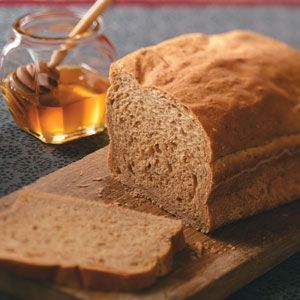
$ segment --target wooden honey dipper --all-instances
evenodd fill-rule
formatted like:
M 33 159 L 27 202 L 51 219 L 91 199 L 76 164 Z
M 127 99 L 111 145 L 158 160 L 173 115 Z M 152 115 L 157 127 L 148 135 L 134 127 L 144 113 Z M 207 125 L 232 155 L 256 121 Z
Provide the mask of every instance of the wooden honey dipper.
M 10 88 L 16 99 L 20 102 L 23 101 L 19 98 L 25 99 L 35 104 L 50 106 L 55 106 L 59 103 L 52 103 L 59 100 L 50 99 L 47 96 L 52 90 L 58 86 L 59 74 L 57 67 L 64 59 L 68 53 L 68 50 L 74 46 L 70 42 L 61 45 L 60 49 L 54 51 L 48 64 L 40 60 L 35 63 L 20 66 L 10 75 L 9 82 Z M 70 39 L 74 38 L 79 34 L 85 33 L 99 15 L 105 11 L 111 3 L 111 0 L 97 0 L 82 18 L 75 26 L 68 36 Z

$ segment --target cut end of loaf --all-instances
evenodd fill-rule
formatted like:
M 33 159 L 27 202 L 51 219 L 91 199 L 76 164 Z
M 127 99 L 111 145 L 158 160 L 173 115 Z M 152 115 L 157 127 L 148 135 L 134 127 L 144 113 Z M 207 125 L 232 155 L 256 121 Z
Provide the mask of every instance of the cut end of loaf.
M 156 277 L 161 276 L 169 272 L 172 266 L 173 254 L 184 246 L 182 226 L 180 221 L 138 212 L 79 199 L 43 193 L 32 191 L 21 196 L 13 206 L 0 214 L 0 266 L 23 277 L 47 280 L 68 286 L 92 289 L 115 290 L 122 290 L 126 291 L 142 289 L 154 283 Z
M 178 216 L 190 224 L 206 232 L 210 229 L 210 222 L 205 203 L 206 203 L 211 180 L 211 176 L 209 167 L 210 153 L 206 135 L 204 131 L 188 109 L 164 93 L 154 88 L 143 88 L 129 74 L 122 72 L 115 72 L 112 67 L 111 76 L 111 85 L 108 96 L 107 111 L 108 128 L 111 138 L 109 163 L 112 172 L 121 182 L 141 191 L 153 200 L 157 204 L 169 212 Z

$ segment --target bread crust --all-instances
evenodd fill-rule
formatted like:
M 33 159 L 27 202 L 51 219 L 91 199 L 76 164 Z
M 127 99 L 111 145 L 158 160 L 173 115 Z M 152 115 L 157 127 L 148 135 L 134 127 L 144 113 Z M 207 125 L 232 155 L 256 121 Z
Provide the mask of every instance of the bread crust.
M 191 34 L 180 36 L 151 47 L 141 49 L 126 56 L 112 65 L 110 73 L 111 77 L 122 72 L 129 73 L 143 88 L 150 87 L 165 92 L 191 110 L 203 127 L 208 137 L 211 149 L 210 162 L 227 155 L 249 148 L 259 146 L 283 136 L 299 134 L 300 130 L 300 52 L 280 42 L 261 35 L 245 31 L 232 31 L 224 34 L 207 36 L 200 34 Z
M 209 212 L 209 223 L 205 231 L 208 232 L 228 223 L 271 209 L 298 199 L 300 194 L 300 161 L 299 152 L 292 154 L 286 153 L 274 160 L 270 160 L 261 165 L 250 172 L 239 177 L 226 181 L 217 188 L 211 192 L 208 206 Z
M 217 35 L 207 36 L 200 34 L 192 34 L 180 36 L 151 47 L 141 49 L 126 56 L 112 65 L 110 75 L 112 86 L 108 98 L 108 127 L 111 138 L 109 165 L 113 173 L 125 184 L 133 185 L 128 176 L 116 173 L 116 166 L 119 162 L 115 159 L 113 146 L 118 147 L 118 141 L 114 139 L 113 125 L 110 116 L 110 100 L 114 95 L 115 84 L 127 74 L 144 95 L 150 89 L 166 98 L 167 102 L 179 107 L 184 106 L 189 117 L 195 121 L 194 132 L 203 129 L 203 138 L 206 144 L 206 155 L 202 160 L 207 167 L 207 178 L 204 184 L 206 196 L 196 200 L 201 204 L 201 219 L 193 220 L 183 212 L 177 211 L 170 200 L 156 201 L 157 196 L 150 190 L 144 189 L 144 193 L 173 214 L 177 215 L 187 223 L 206 233 L 223 225 L 294 200 L 300 196 L 299 168 L 300 150 L 300 52 L 278 41 L 247 31 L 233 31 Z M 268 192 L 259 193 L 262 184 Z M 251 193 L 256 196 L 251 201 Z

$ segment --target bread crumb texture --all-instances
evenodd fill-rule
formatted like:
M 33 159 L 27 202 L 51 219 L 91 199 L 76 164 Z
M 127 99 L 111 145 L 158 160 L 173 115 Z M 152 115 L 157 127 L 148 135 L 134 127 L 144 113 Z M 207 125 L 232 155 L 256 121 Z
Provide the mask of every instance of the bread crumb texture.
M 156 277 L 166 274 L 171 269 L 173 253 L 183 247 L 184 243 L 181 222 L 176 220 L 133 211 L 127 209 L 79 199 L 31 191 L 21 195 L 14 205 L 0 214 L 0 266 L 4 267 L 23 276 L 44 279 L 71 286 L 98 289 L 134 290 L 143 288 L 153 283 Z

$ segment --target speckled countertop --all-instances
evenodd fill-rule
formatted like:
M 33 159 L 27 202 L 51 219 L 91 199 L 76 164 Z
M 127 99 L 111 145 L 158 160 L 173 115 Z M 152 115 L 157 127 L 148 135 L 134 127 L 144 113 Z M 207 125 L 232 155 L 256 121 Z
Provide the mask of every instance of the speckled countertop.
M 238 28 L 254 30 L 282 40 L 300 49 L 300 7 L 268 6 L 245 6 L 237 7 L 215 6 L 195 6 L 175 8 L 166 6 L 153 8 L 129 6 L 119 6 L 111 9 L 104 17 L 105 25 L 105 32 L 116 46 L 119 56 L 123 55 L 140 47 L 152 44 L 176 35 L 189 32 L 202 32 L 210 34 Z M 1 97 L 0 106 L 0 196 L 7 194 L 37 179 L 86 155 L 107 144 L 108 140 L 104 134 L 98 135 L 63 145 L 51 146 L 43 144 L 34 138 L 24 133 L 15 126 Z M 229 298 L 233 299 L 300 299 L 300 252 L 282 264 L 242 289 Z M 11 34 L 10 25 L 16 17 L 42 7 L 26 6 L 13 6 L 9 8 L 0 7 L 0 47 L 2 48 L 5 42 Z M 13 298 L 0 293 L 0 300 Z M 73 9 L 85 9 L 82 6 Z

